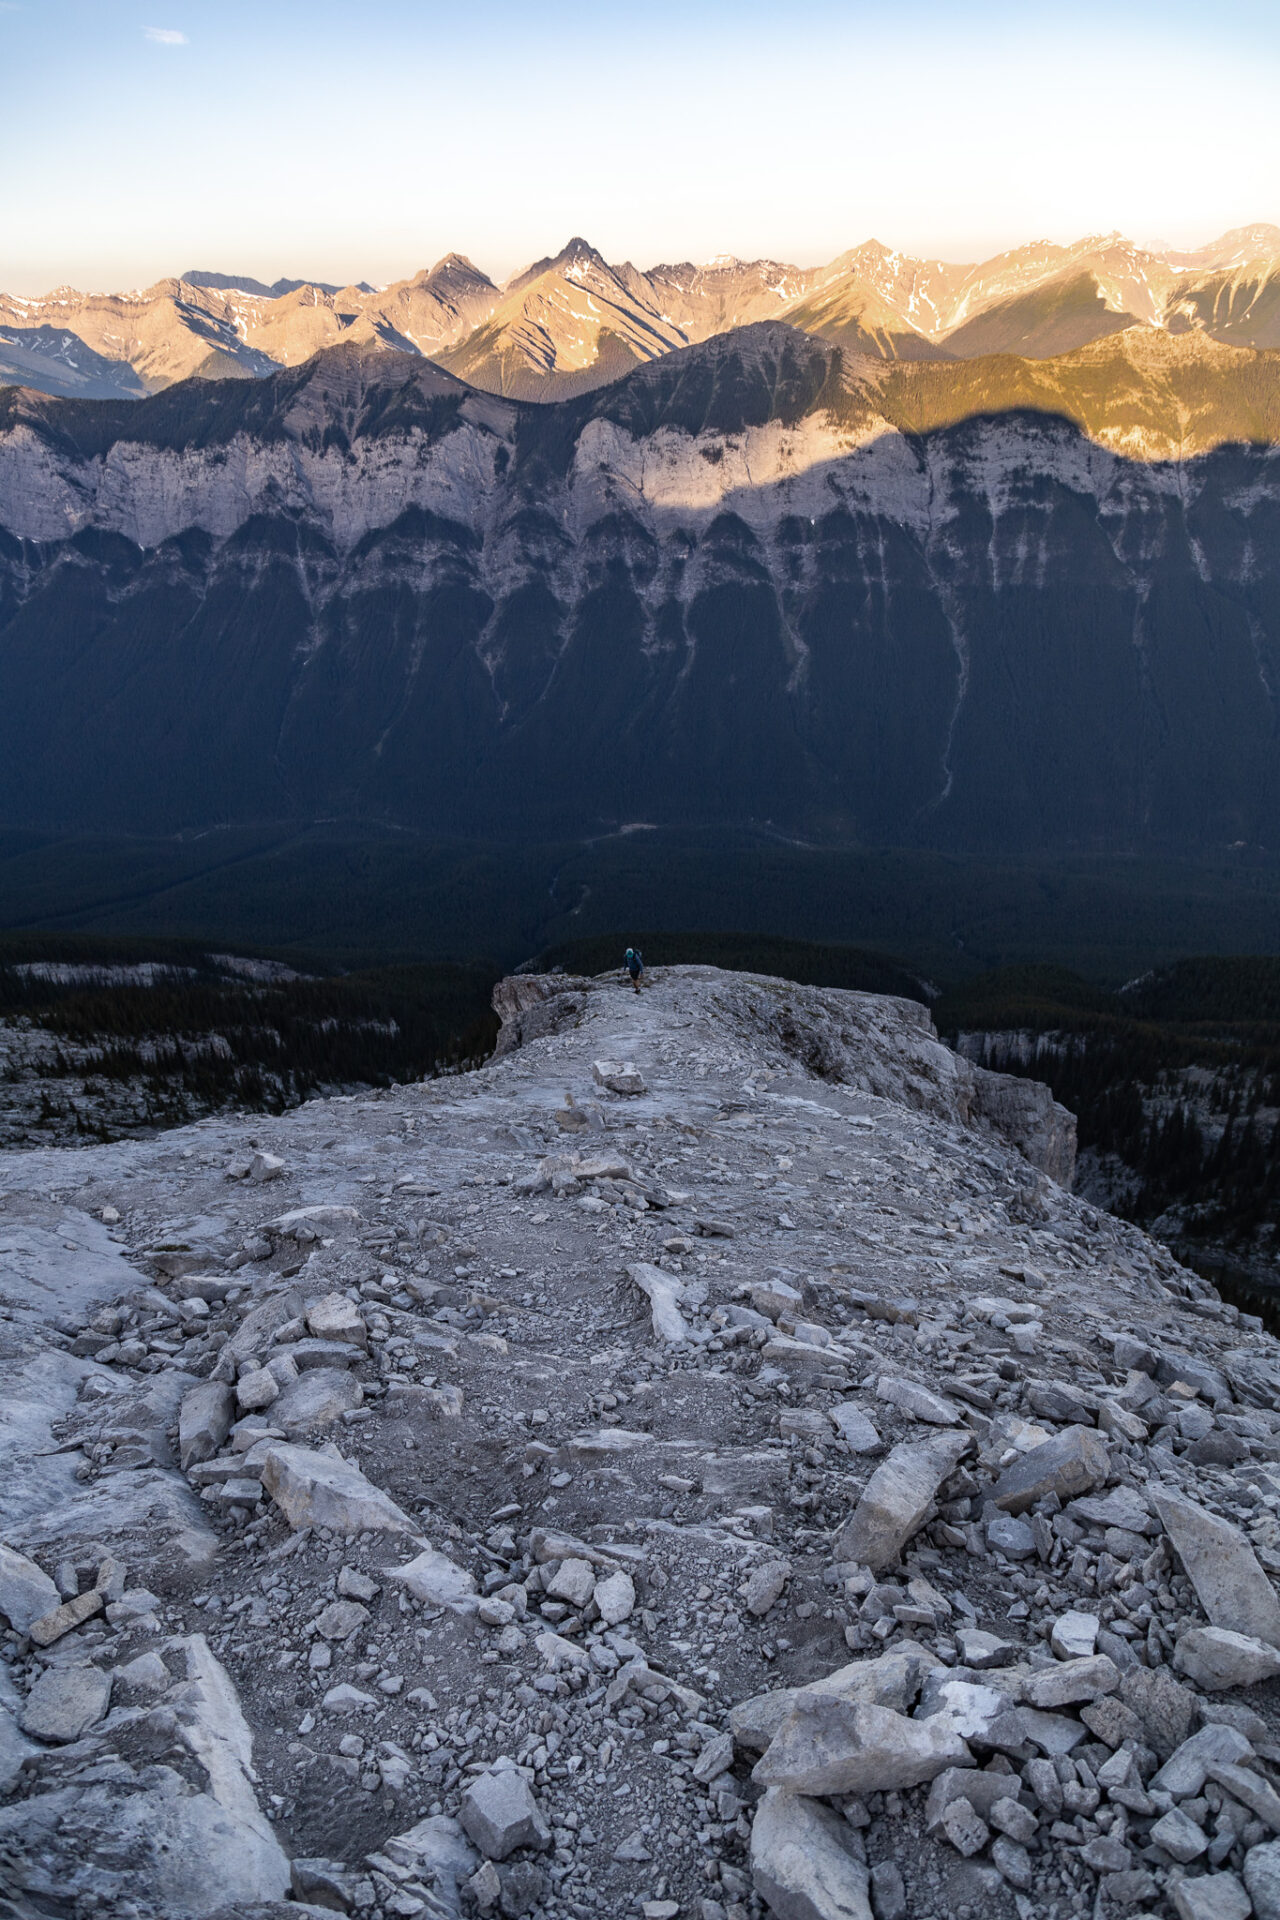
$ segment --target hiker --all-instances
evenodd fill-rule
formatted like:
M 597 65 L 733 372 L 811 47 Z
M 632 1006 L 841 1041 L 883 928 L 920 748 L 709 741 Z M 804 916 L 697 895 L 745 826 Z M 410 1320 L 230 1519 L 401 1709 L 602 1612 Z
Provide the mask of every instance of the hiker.
M 624 964 L 626 970 L 630 976 L 635 991 L 638 995 L 640 989 L 640 977 L 643 970 L 643 958 L 637 949 L 627 947 Z

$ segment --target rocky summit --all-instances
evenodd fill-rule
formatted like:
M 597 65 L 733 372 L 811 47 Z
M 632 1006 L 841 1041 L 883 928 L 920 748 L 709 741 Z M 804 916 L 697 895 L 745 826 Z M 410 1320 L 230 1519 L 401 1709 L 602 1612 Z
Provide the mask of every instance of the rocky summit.
M 1280 1348 L 1154 1241 L 1071 1195 L 1075 1124 L 1041 1087 L 985 1072 L 944 1048 L 917 1004 L 687 966 L 652 972 L 638 995 L 615 977 L 516 976 L 497 988 L 500 1046 L 483 1069 L 372 1095 L 314 1101 L 281 1118 L 217 1118 L 147 1140 L 5 1155 L 0 1179 L 0 1914 L 138 1920 L 530 1916 L 532 1920 L 928 1920 L 1124 1914 L 1219 1920 L 1280 1914 Z

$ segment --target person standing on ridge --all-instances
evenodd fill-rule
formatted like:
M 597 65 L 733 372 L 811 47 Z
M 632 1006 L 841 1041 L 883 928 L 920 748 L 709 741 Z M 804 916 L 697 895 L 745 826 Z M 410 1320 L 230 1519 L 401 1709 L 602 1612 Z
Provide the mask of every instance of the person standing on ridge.
M 640 989 L 640 977 L 643 971 L 643 962 L 642 957 L 638 950 L 628 947 L 625 955 L 624 966 L 630 977 L 635 991 L 638 995 Z

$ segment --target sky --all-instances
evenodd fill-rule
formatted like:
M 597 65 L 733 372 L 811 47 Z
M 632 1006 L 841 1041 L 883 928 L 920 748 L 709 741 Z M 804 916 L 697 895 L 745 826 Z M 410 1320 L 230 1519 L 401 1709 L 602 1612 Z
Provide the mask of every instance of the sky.
M 1232 226 L 1280 217 L 1280 9 L 1275 0 L 1058 0 L 1058 4 L 920 0 L 896 9 L 878 0 L 655 0 L 627 9 L 585 0 L 453 0 L 0 0 L 0 289 L 31 296 L 60 285 L 124 290 L 190 269 L 386 284 L 458 250 L 499 279 L 581 233 L 613 261 L 707 260 L 722 252 L 815 265 L 870 237 L 924 256 L 974 260 L 1036 237 L 1064 241 L 1117 228 L 1140 242 L 1199 243 Z

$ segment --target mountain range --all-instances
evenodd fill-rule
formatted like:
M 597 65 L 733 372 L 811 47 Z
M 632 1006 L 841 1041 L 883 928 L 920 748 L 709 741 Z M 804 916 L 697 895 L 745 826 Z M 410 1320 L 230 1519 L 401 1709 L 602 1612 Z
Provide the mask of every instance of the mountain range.
M 1280 845 L 1280 354 L 1134 325 L 1052 358 L 887 359 L 766 320 L 652 356 L 612 383 L 544 404 L 495 395 L 370 336 L 249 382 L 190 379 L 142 401 L 66 401 L 12 389 L 0 396 L 0 821 L 11 826 L 165 835 L 261 821 L 355 820 L 424 835 L 582 840 L 638 827 L 754 829 L 795 842 L 997 854 L 1263 848 Z
M 776 319 L 849 351 L 888 360 L 955 360 L 1005 354 L 1047 359 L 1121 332 L 1195 333 L 1238 348 L 1280 347 L 1280 226 L 1260 224 L 1237 229 L 1194 251 L 1138 247 L 1118 234 L 1088 237 L 1068 246 L 1037 241 L 974 265 L 915 259 L 872 240 L 817 268 L 724 257 L 709 264 L 612 265 L 581 238 L 498 284 L 462 255 L 449 254 L 430 269 L 383 288 L 281 278 L 269 286 L 249 276 L 194 269 L 142 291 L 89 295 L 64 286 L 39 299 L 0 294 L 0 381 L 67 398 L 138 398 L 189 378 L 265 378 L 333 346 L 378 346 L 436 361 L 475 388 L 518 400 L 559 400 L 615 380 L 636 366 L 750 323 Z

